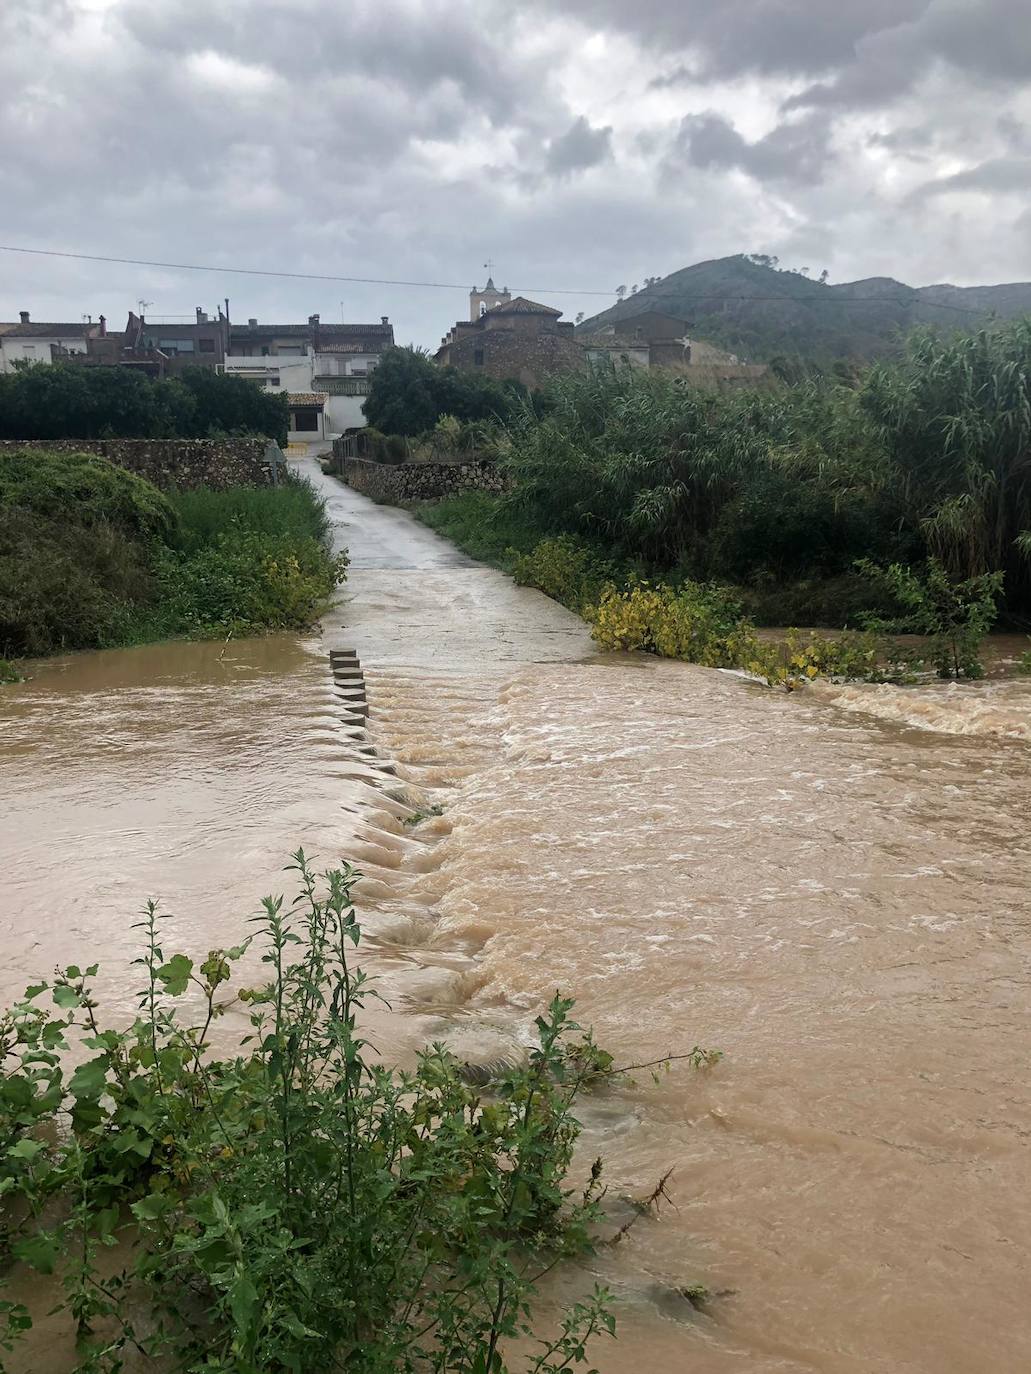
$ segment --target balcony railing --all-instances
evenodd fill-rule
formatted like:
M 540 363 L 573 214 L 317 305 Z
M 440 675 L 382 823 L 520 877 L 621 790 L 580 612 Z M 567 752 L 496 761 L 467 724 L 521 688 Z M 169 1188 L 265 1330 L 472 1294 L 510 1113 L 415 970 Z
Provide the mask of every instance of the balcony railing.
M 367 378 L 318 375 L 314 381 L 315 389 L 330 395 L 349 396 L 365 396 L 369 394 L 369 382 Z

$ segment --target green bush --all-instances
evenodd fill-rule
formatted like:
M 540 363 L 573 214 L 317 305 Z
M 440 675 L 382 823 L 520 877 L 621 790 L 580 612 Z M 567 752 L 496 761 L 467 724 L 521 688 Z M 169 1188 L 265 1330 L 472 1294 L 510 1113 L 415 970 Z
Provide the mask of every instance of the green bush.
M 162 549 L 155 552 L 155 574 L 158 594 L 157 623 L 165 635 L 183 634 L 192 637 L 253 634 L 272 629 L 304 628 L 313 622 L 345 575 L 346 558 L 330 558 L 319 541 L 310 537 L 262 534 L 252 530 L 243 529 L 216 535 L 213 541 L 186 554 Z
M 27 451 L 0 455 L 0 655 L 40 656 L 64 650 L 107 647 L 158 638 L 252 633 L 311 625 L 344 575 L 347 559 L 328 553 L 328 522 L 323 501 L 308 483 L 293 479 L 276 488 L 252 488 L 160 494 L 150 483 L 99 457 L 78 454 L 42 455 Z
M 288 433 L 289 410 L 286 395 L 267 393 L 248 380 L 201 367 L 188 368 L 173 378 L 153 380 L 126 368 L 57 364 L 50 366 L 32 366 L 0 377 L 0 438 L 19 440 L 45 439 L 146 438 L 201 438 L 240 434 L 261 434 L 285 444 Z
M 164 951 L 163 918 L 149 902 L 141 920 L 139 1015 L 128 1031 L 106 1022 L 90 986 L 97 969 L 72 967 L 32 987 L 0 1020 L 0 1185 L 9 1257 L 55 1279 L 42 1287 L 36 1313 L 18 1303 L 0 1302 L 0 1343 L 12 1348 L 54 1303 L 78 1335 L 78 1372 L 111 1374 L 129 1353 L 154 1362 L 168 1356 L 186 1374 L 505 1374 L 501 1344 L 529 1332 L 536 1275 L 589 1250 L 598 1210 L 601 1162 L 574 1188 L 568 1176 L 580 1128 L 573 1111 L 582 1084 L 604 1061 L 590 1039 L 572 1044 L 571 1002 L 557 995 L 537 1021 L 537 1039 L 525 1064 L 503 1074 L 489 1093 L 469 1086 L 446 1047 L 429 1047 L 411 1074 L 385 1067 L 368 1056 L 360 1020 L 371 988 L 355 960 L 361 932 L 351 895 L 358 873 L 347 867 L 323 875 L 324 889 L 300 850 L 293 858 L 298 898 L 267 897 L 243 942 L 197 960 Z M 590 1336 L 614 1329 L 607 1292 L 597 1289 L 525 1365 L 530 1374 L 555 1374 L 581 1362 Z M 210 1044 L 209 1029 L 231 1003 L 234 966 L 251 945 L 262 959 L 262 986 L 236 992 L 251 1012 L 250 1032 L 224 1057 Z M 127 1273 L 108 1279 L 100 1252 L 124 1239 Z
M 570 608 L 579 611 L 597 600 L 605 584 L 626 580 L 626 572 L 611 561 L 602 559 L 594 549 L 570 534 L 541 541 L 528 553 L 515 557 L 512 572 L 516 584 L 534 587 Z
M 904 609 L 901 614 L 890 620 L 868 616 L 869 627 L 880 632 L 911 633 L 927 638 L 924 654 L 942 678 L 981 678 L 985 673 L 979 656 L 981 643 L 995 621 L 997 604 L 1002 591 L 1004 573 L 998 572 L 961 580 L 953 577 L 939 560 L 931 558 L 922 573 L 897 564 L 882 569 L 867 561 L 861 566 L 872 581 L 885 587 Z
M 452 541 L 472 557 L 510 571 L 518 554 L 529 552 L 541 539 L 541 531 L 533 519 L 525 512 L 513 507 L 504 497 L 477 491 L 468 491 L 440 501 L 421 505 L 416 509 L 417 518 Z
M 44 452 L 27 447 L 16 451 L 0 451 L 0 511 L 15 508 L 51 519 L 84 526 L 104 525 L 133 540 L 170 539 L 176 526 L 176 513 L 169 502 L 152 483 L 95 454 Z
M 74 649 L 107 647 L 124 641 L 134 617 L 153 602 L 155 588 L 145 545 L 128 539 L 122 531 L 100 522 L 86 526 L 50 519 L 18 508 L 4 507 L 0 509 L 0 654 L 8 657 L 41 656 Z
M 420 350 L 396 347 L 386 350 L 370 379 L 368 396 L 362 407 L 369 424 L 386 434 L 414 436 L 433 429 L 441 417 L 446 415 L 462 422 L 505 418 L 526 400 L 526 388 L 516 381 L 501 381 L 451 367 L 438 367 Z

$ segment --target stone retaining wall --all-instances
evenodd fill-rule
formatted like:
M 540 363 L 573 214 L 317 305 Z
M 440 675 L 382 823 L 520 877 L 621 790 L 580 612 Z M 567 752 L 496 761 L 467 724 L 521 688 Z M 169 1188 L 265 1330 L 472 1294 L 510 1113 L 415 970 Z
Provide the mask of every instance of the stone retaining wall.
M 264 437 L 210 440 L 188 439 L 141 439 L 0 441 L 0 452 L 30 449 L 44 453 L 96 453 L 164 488 L 190 489 L 204 486 L 219 489 L 242 485 L 270 485 L 276 479 L 272 468 L 284 462 L 279 447 Z
M 393 465 L 355 458 L 336 458 L 334 468 L 349 486 L 379 502 L 393 504 L 445 498 L 462 491 L 475 490 L 499 493 L 507 489 L 507 478 L 495 462 L 483 460 L 448 463 L 406 463 Z

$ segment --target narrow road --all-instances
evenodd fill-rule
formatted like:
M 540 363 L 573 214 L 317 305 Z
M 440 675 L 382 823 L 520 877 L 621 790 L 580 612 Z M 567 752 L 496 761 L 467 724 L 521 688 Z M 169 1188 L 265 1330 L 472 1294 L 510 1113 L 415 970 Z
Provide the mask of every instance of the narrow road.
M 355 647 L 368 663 L 424 665 L 461 672 L 504 671 L 523 663 L 580 661 L 596 653 L 584 622 L 537 591 L 516 587 L 506 575 L 471 560 L 404 511 L 377 504 L 324 473 L 313 458 L 304 458 L 293 465 L 326 499 L 336 550 L 347 550 L 351 561 L 343 597 L 323 621 L 327 639 Z

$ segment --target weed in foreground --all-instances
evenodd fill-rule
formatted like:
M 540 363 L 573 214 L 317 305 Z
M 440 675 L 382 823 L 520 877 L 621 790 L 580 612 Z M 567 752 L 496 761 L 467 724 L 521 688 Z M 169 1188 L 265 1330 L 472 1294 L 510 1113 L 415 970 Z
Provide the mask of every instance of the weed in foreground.
M 588 1252 L 601 1192 L 599 1163 L 579 1192 L 567 1180 L 579 1126 L 572 1109 L 586 1074 L 599 1068 L 596 1053 L 569 1053 L 572 1002 L 557 995 L 537 1022 L 537 1042 L 525 1065 L 506 1072 L 486 1096 L 467 1085 L 447 1048 L 434 1044 L 409 1074 L 372 1062 L 359 1023 L 373 989 L 354 959 L 362 935 L 351 894 L 358 874 L 348 865 L 318 877 L 300 849 L 291 864 L 299 895 L 265 898 L 246 941 L 195 961 L 164 949 L 164 919 L 153 902 L 142 913 L 139 1012 L 128 1031 L 105 1025 L 91 987 L 97 969 L 72 967 L 32 987 L 0 1020 L 0 1194 L 8 1254 L 62 1287 L 61 1307 L 78 1332 L 78 1374 L 115 1374 L 131 1352 L 188 1374 L 268 1374 L 352 1370 L 368 1374 L 504 1374 L 506 1342 L 530 1334 L 535 1281 L 560 1260 Z M 614 1329 L 607 1292 L 598 1288 L 524 1366 L 534 1374 L 553 1374 L 582 1362 L 588 1338 Z M 216 1054 L 211 1029 L 233 1005 L 248 1008 L 250 1027 L 231 1054 Z M 0 1350 L 17 1350 L 33 1319 L 23 1305 L 0 1302 Z M 249 948 L 258 950 L 268 981 L 231 994 L 234 967 Z M 114 1274 L 110 1255 L 123 1239 L 131 1258 Z

